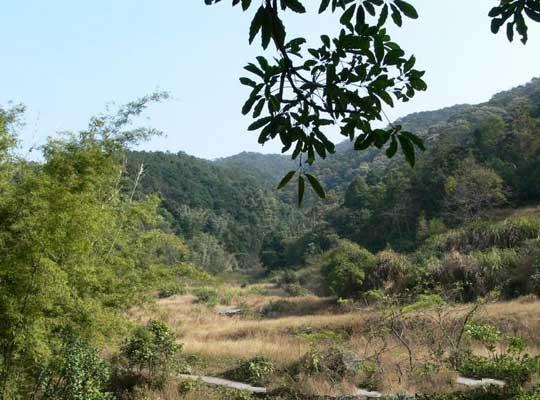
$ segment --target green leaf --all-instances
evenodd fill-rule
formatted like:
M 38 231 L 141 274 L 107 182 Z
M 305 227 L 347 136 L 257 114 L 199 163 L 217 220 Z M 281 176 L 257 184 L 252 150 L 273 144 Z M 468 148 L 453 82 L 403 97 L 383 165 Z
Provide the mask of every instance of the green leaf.
M 397 8 L 397 7 L 392 4 L 391 6 L 392 12 L 391 16 L 395 24 L 400 27 L 402 26 L 402 19 L 401 14 Z
M 412 19 L 416 19 L 418 18 L 418 14 L 415 8 L 410 4 L 405 1 L 401 0 L 395 0 L 395 3 L 402 12 L 403 14 Z
M 365 20 L 366 18 L 364 9 L 361 4 L 357 7 L 356 20 L 356 25 L 355 27 L 357 32 L 359 32 L 366 23 Z
M 286 36 L 286 32 L 285 27 L 282 21 L 276 13 L 275 15 L 269 10 L 270 20 L 272 25 L 271 28 L 271 36 L 278 45 L 278 46 L 282 46 L 285 44 Z
M 319 10 L 319 14 L 323 13 L 328 7 L 330 3 L 330 0 L 322 0 L 321 3 Z
M 290 181 L 293 177 L 297 171 L 291 170 L 284 176 L 278 185 L 277 188 L 279 190 L 285 187 Z
M 253 131 L 261 128 L 267 125 L 272 119 L 272 117 L 264 117 L 252 123 L 248 128 L 249 131 Z
M 510 22 L 507 25 L 507 29 L 506 29 L 508 41 L 512 42 L 514 38 L 514 23 Z
M 504 21 L 502 18 L 496 18 L 491 20 L 491 29 L 492 33 L 497 34 L 499 31 Z
M 242 84 L 253 88 L 257 86 L 256 82 L 248 78 L 244 77 L 240 78 L 241 85 Z
M 268 62 L 265 57 L 261 56 L 257 56 L 256 58 L 260 66 L 263 70 L 265 73 L 269 71 L 270 66 Z
M 263 14 L 262 27 L 262 35 L 261 33 L 262 40 L 261 44 L 263 49 L 267 49 L 270 43 L 274 29 L 274 23 L 277 18 L 273 14 L 271 10 L 263 8 L 264 12 Z
M 319 182 L 313 175 L 309 174 L 305 174 L 306 178 L 307 177 L 310 184 L 314 190 L 320 198 L 325 199 L 326 195 L 324 190 L 322 186 Z
M 257 104 L 256 104 L 254 109 L 253 118 L 258 118 L 261 114 L 266 100 L 263 98 L 261 98 Z
M 402 134 L 400 135 L 404 136 L 411 141 L 414 145 L 420 149 L 420 150 L 425 151 L 425 148 L 424 143 L 422 139 L 416 135 L 410 132 L 406 132 L 404 131 L 400 133 Z
M 420 91 L 424 91 L 427 90 L 427 85 L 423 80 L 419 78 L 414 78 L 416 79 L 411 79 L 411 81 L 410 82 L 413 88 Z
M 398 144 L 396 139 L 395 136 L 393 136 L 390 145 L 386 151 L 386 154 L 388 158 L 392 158 L 396 153 L 398 149 Z
M 488 15 L 491 18 L 497 17 L 501 12 L 502 11 L 501 7 L 493 7 L 490 11 Z
M 330 47 L 330 39 L 328 35 L 323 35 L 322 34 L 321 39 L 324 45 L 328 48 Z
M 540 22 L 540 12 L 534 10 L 530 8 L 526 7 L 525 10 L 525 12 L 529 18 L 536 22 Z
M 270 112 L 275 112 L 279 111 L 280 107 L 280 103 L 276 96 L 270 96 L 269 100 L 269 104 Z
M 385 4 L 382 10 L 378 20 L 377 26 L 380 27 L 384 26 L 385 22 L 386 23 L 389 13 L 389 9 L 387 4 Z
M 245 11 L 250 7 L 251 3 L 252 0 L 242 0 L 242 7 L 243 11 Z
M 264 79 L 265 77 L 265 73 L 255 65 L 253 63 L 249 63 L 248 65 L 244 67 L 244 69 Z
M 355 142 L 354 147 L 355 150 L 364 150 L 371 146 L 371 145 L 374 141 L 374 136 L 370 134 L 365 134 L 358 137 Z
M 378 91 L 376 94 L 387 104 L 392 107 L 394 107 L 393 99 L 392 98 L 389 93 L 383 90 L 384 91 Z
M 411 70 L 414 66 L 416 62 L 416 59 L 414 55 L 412 55 L 409 59 L 404 65 L 404 72 L 407 72 Z
M 340 19 L 340 23 L 343 25 L 347 25 L 351 23 L 352 18 L 356 9 L 356 4 L 353 4 L 344 12 Z
M 249 43 L 251 44 L 261 29 L 263 25 L 265 17 L 266 12 L 263 6 L 261 6 L 257 11 L 252 21 L 250 26 L 249 37 Z
M 416 161 L 415 156 L 415 151 L 413 146 L 411 142 L 408 138 L 405 137 L 400 135 L 398 138 L 403 152 L 406 160 L 412 166 L 410 167 L 414 167 Z
M 300 207 L 302 204 L 304 196 L 305 188 L 305 181 L 303 177 L 301 176 L 299 176 L 298 183 L 298 206 Z
M 245 103 L 242 108 L 242 113 L 243 115 L 247 115 L 251 110 L 254 104 L 259 98 L 261 96 L 255 96 L 257 95 L 253 96 L 250 96 L 248 100 Z
M 364 1 L 364 3 L 363 4 L 366 10 L 371 16 L 375 16 L 376 15 L 376 11 L 373 5 L 368 1 Z
M 305 7 L 303 5 L 300 1 L 296 0 L 284 0 L 285 5 L 290 9 L 295 12 L 300 13 L 305 13 L 306 11 Z
M 382 36 L 379 36 L 375 38 L 374 47 L 376 58 L 379 63 L 383 61 L 382 60 L 384 56 L 385 49 L 384 47 L 384 43 L 381 37 Z

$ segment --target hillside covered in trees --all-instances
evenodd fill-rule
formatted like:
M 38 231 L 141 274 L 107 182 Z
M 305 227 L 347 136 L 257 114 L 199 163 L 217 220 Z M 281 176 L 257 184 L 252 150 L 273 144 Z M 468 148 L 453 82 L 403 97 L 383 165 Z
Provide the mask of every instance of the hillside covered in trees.
M 296 207 L 294 190 L 274 190 L 280 178 L 296 166 L 287 156 L 246 153 L 213 161 L 202 160 L 183 154 L 132 152 L 128 158 L 131 174 L 135 174 L 140 164 L 144 162 L 144 172 L 141 182 L 143 193 L 159 193 L 166 216 L 179 235 L 199 243 L 195 238 L 203 236 L 210 249 L 197 249 L 202 254 L 216 254 L 216 258 L 203 263 L 214 272 L 238 268 L 247 271 L 260 269 L 258 265 L 267 270 L 297 267 L 304 262 L 308 253 L 320 253 L 328 250 L 332 240 L 338 238 L 350 240 L 374 252 L 387 248 L 410 251 L 420 246 L 425 237 L 487 217 L 495 211 L 536 204 L 540 197 L 540 181 L 537 172 L 540 167 L 540 108 L 540 79 L 535 79 L 526 85 L 496 95 L 488 102 L 476 105 L 462 105 L 410 115 L 395 123 L 423 137 L 427 151 L 418 155 L 416 168 L 410 168 L 400 156 L 389 161 L 383 150 L 371 149 L 359 155 L 346 141 L 338 146 L 334 156 L 316 163 L 310 170 L 322 182 L 328 193 L 327 200 L 309 199 L 303 210 Z

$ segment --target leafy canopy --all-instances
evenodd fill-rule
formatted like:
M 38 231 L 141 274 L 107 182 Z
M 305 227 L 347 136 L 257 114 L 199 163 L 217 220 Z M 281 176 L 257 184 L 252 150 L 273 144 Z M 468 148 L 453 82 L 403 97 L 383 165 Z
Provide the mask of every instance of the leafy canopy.
M 278 187 L 283 188 L 298 174 L 298 201 L 303 202 L 306 180 L 320 197 L 326 197 L 323 188 L 314 176 L 305 174 L 305 163 L 312 165 L 317 157 L 324 158 L 335 151 L 335 145 L 325 133 L 328 126 L 338 126 L 342 135 L 353 141 L 356 150 L 364 150 L 372 146 L 379 148 L 386 147 L 386 156 L 393 157 L 400 149 L 411 166 L 415 165 L 417 149 L 424 150 L 423 142 L 419 137 L 387 119 L 384 110 L 385 106 L 393 107 L 396 102 L 407 102 L 419 91 L 426 91 L 427 85 L 423 79 L 424 72 L 415 68 L 416 58 L 408 54 L 388 35 L 387 28 L 391 23 L 401 27 L 407 19 L 417 19 L 419 15 L 414 6 L 405 0 L 320 0 L 319 14 L 328 12 L 339 15 L 341 29 L 335 38 L 323 33 L 318 44 L 308 48 L 305 37 L 287 38 L 286 28 L 280 15 L 283 12 L 306 13 L 305 0 L 232 0 L 232 6 L 240 5 L 243 11 L 256 9 L 249 30 L 250 44 L 260 35 L 262 49 L 266 49 L 273 43 L 278 54 L 270 60 L 261 55 L 245 67 L 251 77 L 241 77 L 239 81 L 250 89 L 250 94 L 242 109 L 243 114 L 252 114 L 254 120 L 247 130 L 259 132 L 258 142 L 263 144 L 278 137 L 283 145 L 282 152 L 293 150 L 292 158 L 299 161 L 297 170 L 292 170 L 283 178 Z M 512 41 L 516 30 L 524 44 L 528 40 L 525 16 L 540 23 L 540 2 L 536 0 L 500 0 L 499 5 L 492 8 L 489 15 L 492 19 L 492 32 L 497 33 L 502 25 L 506 22 L 508 39 Z M 372 123 L 385 119 L 389 124 L 387 129 L 376 129 Z M 222 0 L 204 0 L 208 6 Z

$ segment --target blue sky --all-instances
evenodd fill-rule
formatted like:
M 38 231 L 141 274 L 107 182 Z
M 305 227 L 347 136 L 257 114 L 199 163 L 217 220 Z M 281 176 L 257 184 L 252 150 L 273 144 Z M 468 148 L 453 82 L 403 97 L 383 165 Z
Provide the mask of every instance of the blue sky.
M 5 105 L 10 101 L 25 103 L 28 108 L 26 125 L 21 131 L 22 148 L 41 144 L 57 131 L 76 130 L 85 127 L 89 117 L 102 111 L 108 102 L 123 103 L 158 89 L 170 91 L 173 101 L 152 107 L 144 123 L 163 130 L 167 136 L 145 143 L 143 148 L 186 152 L 204 158 L 222 157 L 244 151 L 279 152 L 279 144 L 267 144 L 264 148 L 257 144 L 255 135 L 245 132 L 250 120 L 239 113 L 247 93 L 238 81 L 243 66 L 261 51 L 257 46 L 249 47 L 247 37 L 250 16 L 231 6 L 229 0 L 212 7 L 205 6 L 202 0 L 108 0 L 79 1 L 67 0 L 13 0 L 3 2 L 0 18 L 0 35 L 3 39 L 0 68 L 0 104 Z M 531 23 L 530 40 L 526 47 L 517 42 L 509 44 L 503 36 L 495 36 L 490 33 L 487 13 L 494 0 L 412 0 L 421 15 L 419 21 L 408 21 L 402 29 L 392 29 L 392 34 L 405 50 L 416 55 L 419 67 L 427 70 L 426 80 L 431 88 L 411 102 L 388 111 L 389 116 L 394 119 L 412 112 L 434 109 L 459 103 L 474 103 L 488 100 L 495 93 L 523 83 L 540 74 L 540 25 Z M 286 17 L 290 37 L 301 35 L 315 40 L 322 33 L 335 32 L 338 27 L 335 16 L 291 16 Z M 319 1 L 305 0 L 313 9 Z

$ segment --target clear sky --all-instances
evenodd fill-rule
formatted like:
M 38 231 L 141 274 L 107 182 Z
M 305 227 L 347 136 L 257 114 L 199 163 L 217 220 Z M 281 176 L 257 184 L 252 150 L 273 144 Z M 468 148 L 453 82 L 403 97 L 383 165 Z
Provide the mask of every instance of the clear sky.
M 279 152 L 278 143 L 261 148 L 254 135 L 245 132 L 250 120 L 240 114 L 240 110 L 247 93 L 238 81 L 243 66 L 261 51 L 257 46 L 249 47 L 247 37 L 250 16 L 231 6 L 229 0 L 208 8 L 201 0 L 9 0 L 3 2 L 0 14 L 0 36 L 2 40 L 0 71 L 0 104 L 5 105 L 10 101 L 24 103 L 28 106 L 27 123 L 21 134 L 24 146 L 39 145 L 53 132 L 85 128 L 89 116 L 100 113 L 108 102 L 123 103 L 157 89 L 170 91 L 174 100 L 154 107 L 148 114 L 151 118 L 149 124 L 164 131 L 168 135 L 145 144 L 144 148 L 186 152 L 200 157 L 213 158 L 230 155 L 243 151 Z M 530 41 L 526 47 L 517 42 L 509 44 L 504 37 L 491 35 L 487 13 L 495 0 L 411 0 L 421 14 L 418 21 L 407 21 L 404 28 L 391 30 L 394 38 L 406 50 L 416 55 L 419 67 L 427 70 L 426 79 L 431 88 L 411 102 L 387 112 L 392 119 L 412 112 L 434 109 L 459 103 L 474 103 L 488 100 L 494 93 L 525 83 L 535 76 L 540 76 L 540 24 L 530 23 Z M 315 39 L 324 32 L 335 32 L 338 27 L 335 16 L 320 16 L 289 16 L 289 37 L 300 35 Z M 305 0 L 313 9 L 319 0 Z

